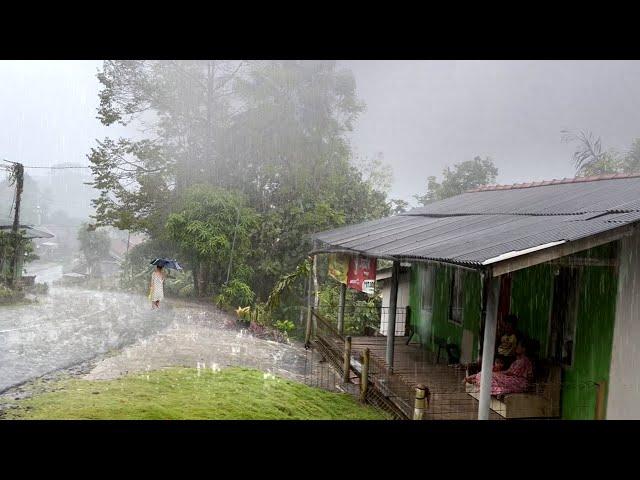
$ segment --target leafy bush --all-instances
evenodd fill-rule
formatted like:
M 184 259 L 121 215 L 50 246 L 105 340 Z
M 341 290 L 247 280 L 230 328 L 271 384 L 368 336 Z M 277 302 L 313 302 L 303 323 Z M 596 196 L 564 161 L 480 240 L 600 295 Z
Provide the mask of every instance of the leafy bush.
M 236 309 L 236 313 L 238 318 L 238 322 L 245 325 L 246 326 L 250 324 L 251 318 L 251 309 L 250 305 L 245 307 L 240 307 Z
M 270 326 L 272 323 L 272 319 L 270 311 L 266 307 L 263 303 L 257 303 L 252 309 L 251 321 L 255 324 L 263 326 Z
M 13 295 L 13 291 L 7 287 L 1 284 L 0 285 L 0 299 L 10 299 Z
M 24 300 L 24 292 L 17 290 L 13 290 L 1 284 L 0 285 L 0 304 L 7 304 L 16 302 Z
M 255 300 L 255 294 L 247 284 L 235 279 L 225 286 L 222 289 L 220 293 L 215 299 L 216 305 L 228 308 L 250 305 Z
M 189 297 L 194 295 L 194 288 L 191 275 L 183 271 L 178 271 L 170 270 L 170 277 L 167 278 L 165 282 L 164 287 L 166 293 L 180 297 Z
M 372 296 L 351 289 L 347 289 L 345 301 L 344 328 L 344 333 L 348 335 L 363 335 L 368 327 L 377 327 L 380 322 L 380 316 L 381 296 L 378 291 Z M 335 325 L 337 322 L 337 318 L 339 303 L 339 286 L 336 282 L 321 287 L 319 292 L 320 302 L 320 314 Z
M 278 320 L 273 323 L 273 326 L 280 331 L 288 334 L 296 328 L 295 324 L 291 321 L 289 320 Z
M 195 290 L 193 284 L 188 284 L 181 288 L 180 288 L 178 292 L 178 296 L 183 297 L 190 297 L 194 296 L 195 292 Z

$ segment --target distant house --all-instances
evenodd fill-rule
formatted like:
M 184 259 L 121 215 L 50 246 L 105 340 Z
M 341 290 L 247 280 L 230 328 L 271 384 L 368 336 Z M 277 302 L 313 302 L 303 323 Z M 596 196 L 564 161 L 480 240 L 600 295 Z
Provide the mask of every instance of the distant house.
M 110 250 L 110 254 L 115 260 L 124 261 L 128 251 L 145 241 L 145 237 L 141 235 L 135 234 L 134 235 L 130 235 L 125 238 L 121 236 L 111 236 Z
M 408 294 L 389 289 L 388 298 L 397 295 L 397 309 L 410 305 L 413 337 L 353 338 L 353 356 L 356 360 L 366 346 L 379 365 L 385 365 L 386 374 L 376 373 L 370 381 L 407 416 L 411 417 L 416 384 L 424 383 L 431 392 L 430 418 L 477 418 L 554 417 L 568 419 L 640 419 L 640 288 L 640 175 L 614 175 L 501 186 L 484 187 L 395 216 L 315 234 L 315 255 L 337 252 L 392 260 L 399 285 L 408 285 Z M 447 365 L 438 358 L 443 346 L 457 351 L 461 364 L 473 362 L 482 353 L 483 361 L 489 362 L 496 345 L 496 331 L 502 318 L 509 313 L 519 316 L 518 332 L 535 347 L 536 381 L 529 392 L 491 397 L 487 388 L 473 390 L 463 386 L 464 369 Z M 323 324 L 327 320 L 314 311 L 318 326 L 312 334 L 313 345 L 327 354 L 345 338 Z M 482 380 L 486 387 L 491 377 L 491 363 L 484 363 Z M 383 323 L 394 324 L 393 311 Z M 399 263 L 411 265 L 404 274 Z
M 92 277 L 103 278 L 112 277 L 120 274 L 122 270 L 122 266 L 128 252 L 136 246 L 145 241 L 146 237 L 136 234 L 128 235 L 115 229 L 108 229 L 109 241 L 109 251 L 105 258 L 99 261 L 97 265 L 90 266 L 82 256 L 80 262 L 76 263 L 73 269 L 73 273 Z
M 74 223 L 67 224 L 44 224 L 37 227 L 55 236 L 57 245 L 55 250 L 57 255 L 63 257 L 69 257 L 76 253 L 79 249 L 79 242 L 77 238 L 79 225 Z

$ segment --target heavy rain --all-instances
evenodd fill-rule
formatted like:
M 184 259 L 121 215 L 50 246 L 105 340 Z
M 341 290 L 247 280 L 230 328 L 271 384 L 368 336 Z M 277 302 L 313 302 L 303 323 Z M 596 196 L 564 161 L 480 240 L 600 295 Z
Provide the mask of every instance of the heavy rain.
M 640 130 L 640 62 L 636 61 L 181 60 L 3 61 L 0 69 L 0 419 L 405 419 L 424 420 L 513 419 L 640 419 L 639 296 L 635 285 L 640 266 Z

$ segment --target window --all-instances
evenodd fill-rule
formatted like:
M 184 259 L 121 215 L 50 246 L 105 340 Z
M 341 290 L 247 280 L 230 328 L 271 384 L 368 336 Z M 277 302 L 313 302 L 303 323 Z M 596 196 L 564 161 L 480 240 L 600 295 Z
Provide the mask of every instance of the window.
M 462 326 L 463 297 L 463 274 L 462 269 L 455 268 L 451 277 L 451 290 L 449 312 L 449 321 L 454 324 Z
M 435 278 L 435 268 L 428 266 L 422 266 L 419 271 L 420 271 L 421 305 L 421 309 L 430 312 L 433 307 L 433 302 Z

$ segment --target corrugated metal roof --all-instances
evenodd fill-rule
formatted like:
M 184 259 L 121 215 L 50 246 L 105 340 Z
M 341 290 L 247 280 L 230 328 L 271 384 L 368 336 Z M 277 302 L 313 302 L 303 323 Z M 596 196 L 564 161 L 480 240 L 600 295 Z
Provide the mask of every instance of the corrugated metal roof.
M 556 184 L 587 182 L 597 181 L 618 178 L 625 178 L 640 177 L 640 173 L 617 173 L 613 174 L 604 174 L 593 176 L 578 177 L 548 180 L 549 181 L 533 182 L 505 185 L 485 185 L 469 190 L 470 192 L 494 190 L 517 189 L 528 188 Z
M 55 235 L 49 233 L 41 230 L 36 229 L 30 226 L 24 225 L 20 225 L 20 230 L 24 232 L 24 237 L 28 239 L 43 238 L 53 238 Z M 6 232 L 10 232 L 12 227 L 11 225 L 0 225 L 0 231 Z
M 511 189 L 468 192 L 412 210 L 408 214 L 415 215 L 494 214 L 529 215 L 564 215 L 591 212 L 625 212 L 640 210 L 640 177 L 623 178 L 586 182 L 557 184 L 521 189 Z
M 557 242 L 578 240 L 640 220 L 640 176 L 584 182 L 567 182 L 528 188 L 485 190 L 469 192 L 413 210 L 405 214 L 322 232 L 314 236 L 324 248 L 342 249 L 373 256 L 433 260 L 476 267 L 493 258 L 516 251 L 521 251 Z

